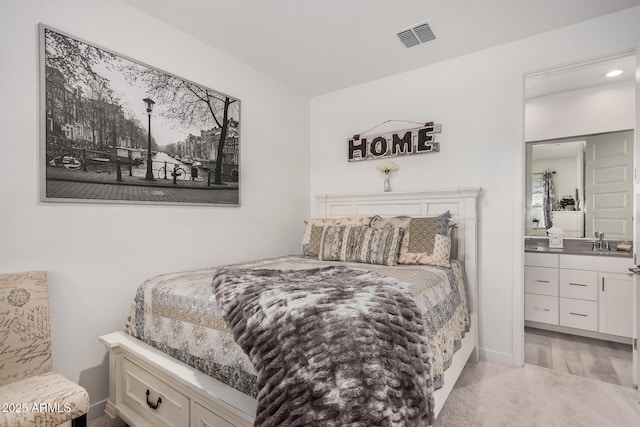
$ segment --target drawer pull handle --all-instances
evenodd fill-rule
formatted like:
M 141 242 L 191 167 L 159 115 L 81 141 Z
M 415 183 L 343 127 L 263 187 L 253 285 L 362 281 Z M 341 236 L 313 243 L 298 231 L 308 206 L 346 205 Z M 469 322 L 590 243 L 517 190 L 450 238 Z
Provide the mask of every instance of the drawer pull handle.
M 155 404 L 149 401 L 149 398 L 150 392 L 148 388 L 146 391 L 146 401 L 148 406 L 152 409 L 157 409 L 162 402 L 161 397 L 159 396 L 156 403 Z
M 570 282 L 569 285 L 578 286 L 586 287 L 589 285 L 585 284 L 575 283 Z
M 547 280 L 536 280 L 536 282 L 541 283 L 551 283 Z
M 544 311 L 548 312 L 551 310 L 547 308 L 534 307 L 534 310 L 540 311 Z
M 572 315 L 584 317 L 588 317 L 588 315 L 584 314 L 570 312 L 569 314 Z

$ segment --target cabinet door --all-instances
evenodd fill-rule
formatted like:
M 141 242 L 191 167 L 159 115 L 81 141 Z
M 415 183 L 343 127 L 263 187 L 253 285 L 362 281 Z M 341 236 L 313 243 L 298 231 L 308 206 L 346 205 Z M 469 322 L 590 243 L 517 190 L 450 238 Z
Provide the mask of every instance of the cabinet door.
M 633 334 L 633 281 L 631 276 L 626 274 L 600 273 L 599 276 L 599 332 L 631 338 Z

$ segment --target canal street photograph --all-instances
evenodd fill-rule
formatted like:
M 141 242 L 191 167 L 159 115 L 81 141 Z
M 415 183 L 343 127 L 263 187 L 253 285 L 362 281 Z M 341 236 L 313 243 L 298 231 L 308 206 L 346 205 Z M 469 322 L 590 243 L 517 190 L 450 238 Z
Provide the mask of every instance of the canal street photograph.
M 163 204 L 203 204 L 239 206 L 240 100 L 211 89 L 138 62 L 40 24 L 41 64 L 41 200 L 48 202 L 138 203 Z

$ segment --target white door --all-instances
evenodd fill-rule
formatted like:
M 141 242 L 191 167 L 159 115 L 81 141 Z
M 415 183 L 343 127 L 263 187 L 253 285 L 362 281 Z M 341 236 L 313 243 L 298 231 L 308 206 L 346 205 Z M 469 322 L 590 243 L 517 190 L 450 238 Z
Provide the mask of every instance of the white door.
M 636 170 L 640 167 L 640 138 L 638 133 L 636 132 L 634 145 L 635 151 L 634 155 L 636 159 L 634 173 L 635 177 L 634 196 L 634 215 L 635 219 L 634 224 L 634 264 L 638 264 L 638 250 L 637 248 L 640 243 L 640 178 Z M 640 385 L 640 358 L 638 356 L 638 336 L 640 332 L 640 277 L 636 274 L 633 281 L 634 285 L 634 328 L 633 351 L 633 377 L 636 385 Z M 636 107 L 635 128 L 640 129 L 640 60 L 638 60 L 639 47 L 636 56 Z M 639 386 L 637 398 L 640 402 L 640 386 Z
M 640 283 L 640 277 L 635 273 L 633 280 L 633 299 L 634 303 L 633 316 L 634 320 L 633 335 L 633 345 L 632 349 L 633 357 L 632 355 L 633 365 L 632 370 L 633 384 L 636 385 L 640 384 L 640 363 L 638 359 L 638 331 L 640 331 L 640 316 L 638 315 L 640 304 L 640 293 L 639 289 Z M 638 387 L 638 399 L 640 402 L 640 387 Z
M 586 196 L 585 217 L 586 221 L 585 234 L 586 238 L 593 238 L 595 231 L 605 232 L 605 239 L 617 240 L 631 240 L 633 229 L 632 209 L 634 189 L 633 185 L 634 141 L 633 130 L 594 135 L 587 138 L 585 166 L 585 192 Z

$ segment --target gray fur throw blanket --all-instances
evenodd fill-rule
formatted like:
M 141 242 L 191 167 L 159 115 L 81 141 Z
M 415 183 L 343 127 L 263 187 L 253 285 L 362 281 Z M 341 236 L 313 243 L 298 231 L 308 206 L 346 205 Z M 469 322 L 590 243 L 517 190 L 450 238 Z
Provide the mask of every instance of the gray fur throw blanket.
M 248 355 L 258 374 L 258 405 L 255 426 L 363 426 L 429 426 L 434 420 L 433 386 L 430 371 L 430 357 L 421 313 L 404 285 L 397 280 L 374 273 L 339 266 L 302 270 L 284 270 L 223 268 L 216 271 L 213 281 L 216 298 L 225 319 L 239 345 Z

